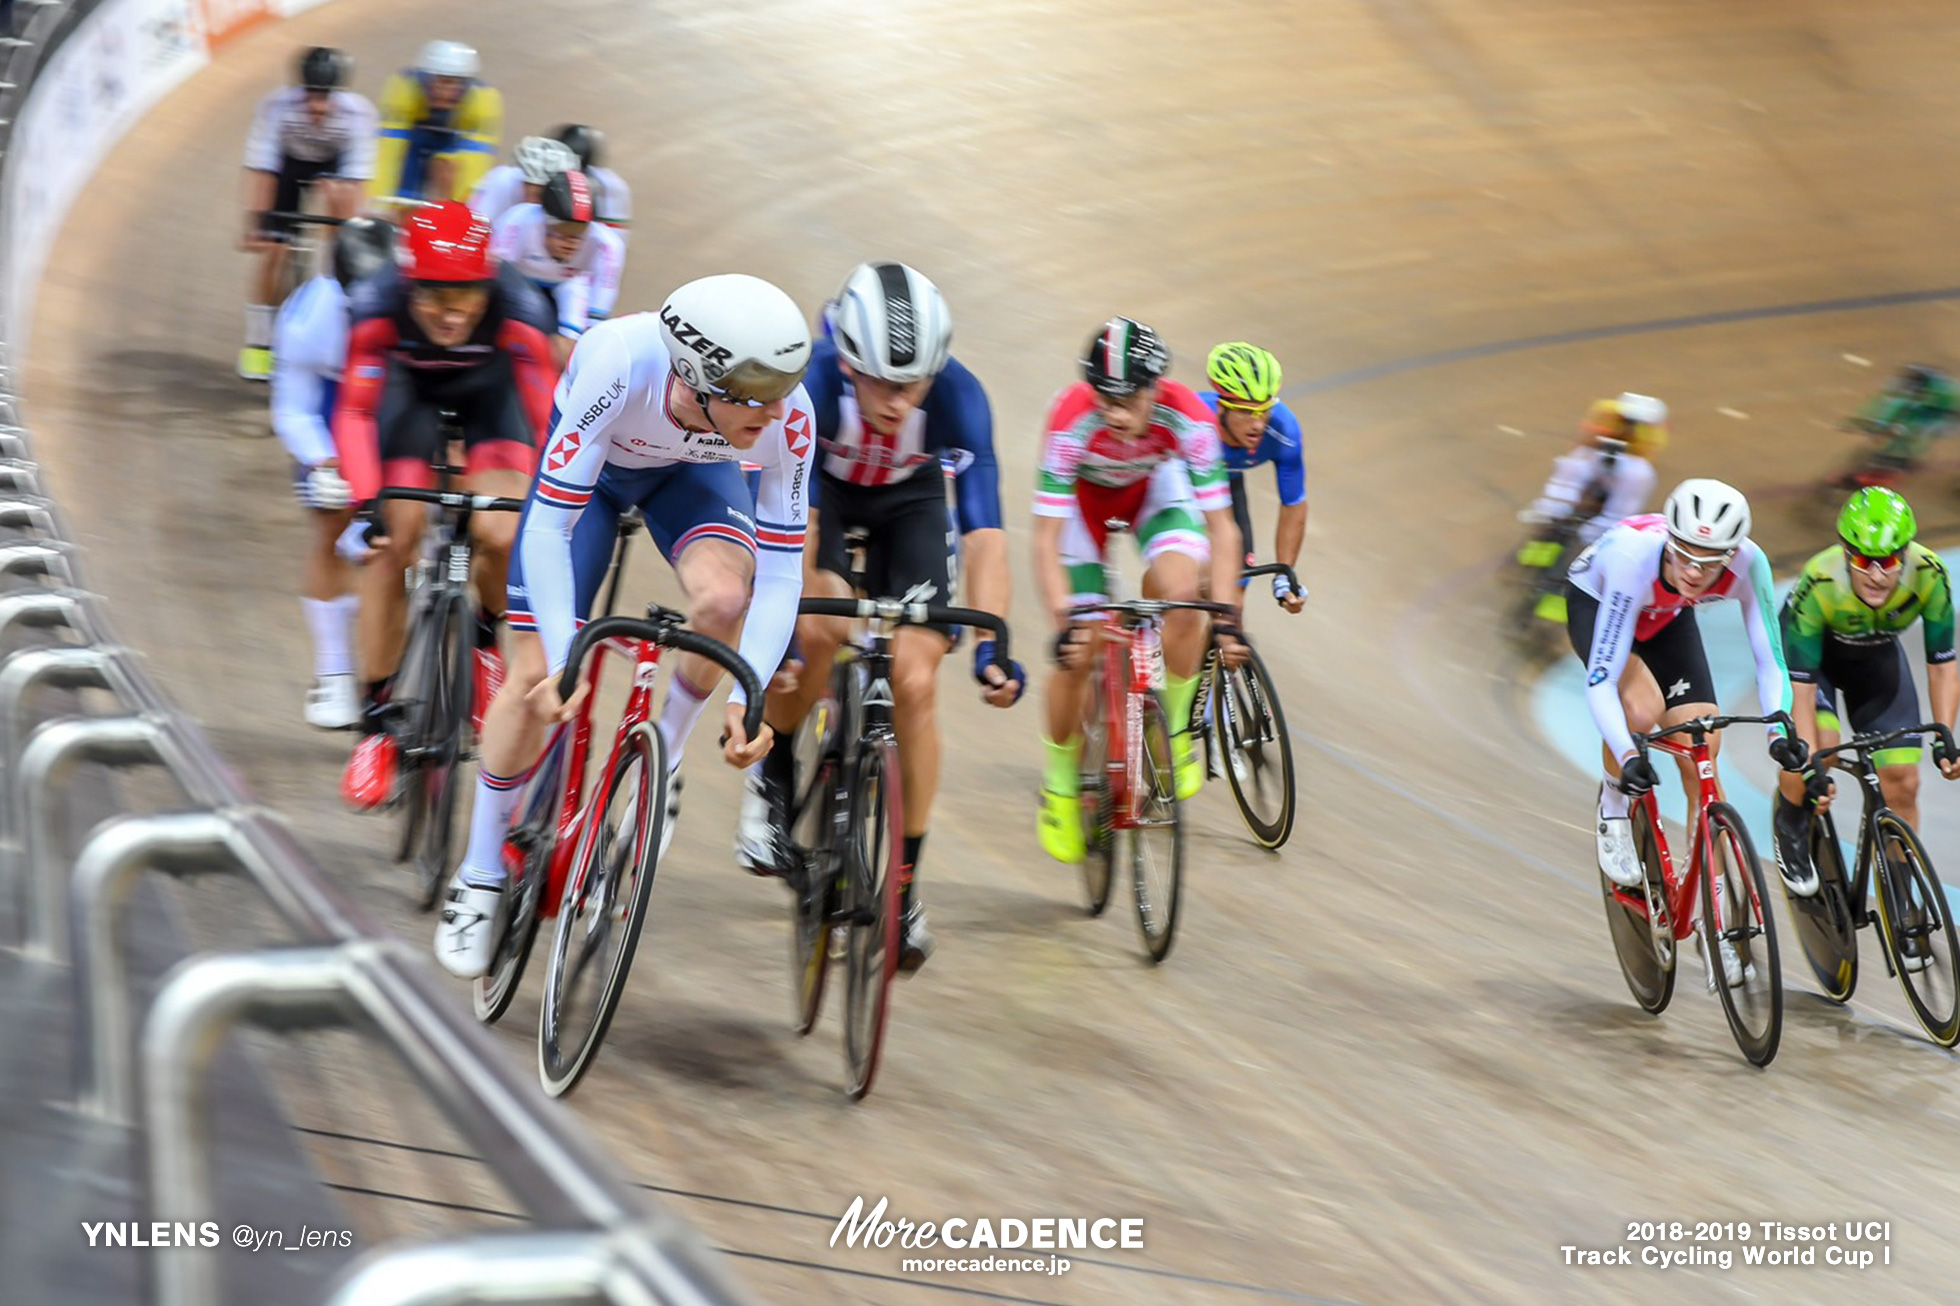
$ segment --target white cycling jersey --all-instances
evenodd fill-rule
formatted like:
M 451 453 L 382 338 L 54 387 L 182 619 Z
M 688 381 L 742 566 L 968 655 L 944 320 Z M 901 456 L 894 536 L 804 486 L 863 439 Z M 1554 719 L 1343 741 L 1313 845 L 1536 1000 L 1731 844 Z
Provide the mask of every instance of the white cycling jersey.
M 1649 460 L 1624 452 L 1617 454 L 1609 468 L 1605 451 L 1584 444 L 1555 460 L 1551 475 L 1531 511 L 1548 522 L 1571 515 L 1591 490 L 1603 491 L 1603 503 L 1598 513 L 1580 526 L 1577 536 L 1579 544 L 1590 544 L 1613 525 L 1642 511 L 1656 486 L 1657 474 Z
M 274 366 L 270 397 L 272 420 L 275 433 L 295 460 L 309 468 L 337 455 L 330 427 L 331 411 L 344 366 L 351 323 L 347 295 L 337 279 L 323 274 L 304 283 L 282 304 L 275 321 L 273 339 Z
M 1791 689 L 1777 617 L 1770 563 L 1753 540 L 1744 540 L 1724 571 L 1707 592 L 1691 601 L 1661 580 L 1663 551 L 1669 539 L 1665 518 L 1650 513 L 1619 523 L 1575 559 L 1567 574 L 1572 584 L 1599 603 L 1587 665 L 1586 703 L 1605 744 L 1622 761 L 1635 751 L 1617 686 L 1635 644 L 1653 637 L 1685 609 L 1730 599 L 1739 600 L 1755 666 L 1758 697 L 1764 716 L 1791 708 Z M 1781 727 L 1768 727 L 1773 736 L 1783 734 Z
M 245 147 L 244 167 L 275 174 L 283 171 L 287 160 L 314 165 L 331 165 L 330 176 L 353 181 L 367 181 L 373 177 L 378 118 L 375 108 L 364 96 L 343 89 L 332 92 L 325 115 L 317 124 L 311 115 L 305 90 L 297 86 L 283 86 L 271 92 L 260 101 Z
M 545 236 L 551 220 L 540 204 L 526 203 L 510 208 L 496 220 L 493 228 L 492 253 L 514 266 L 556 303 L 558 333 L 576 339 L 590 326 L 607 318 L 616 302 L 624 259 L 624 245 L 617 233 L 597 222 L 588 224 L 585 237 L 569 261 L 554 260 L 545 246 Z
M 469 197 L 468 206 L 479 216 L 493 224 L 510 209 L 527 202 L 525 195 L 525 181 L 523 169 L 511 163 L 494 167 L 487 171 Z
M 768 428 L 753 447 L 739 451 L 719 435 L 688 430 L 670 416 L 673 395 L 684 392 L 671 374 L 658 316 L 650 311 L 600 324 L 587 333 L 570 359 L 555 393 L 555 414 L 518 544 L 528 602 L 553 672 L 563 669 L 576 628 L 571 532 L 605 470 L 659 468 L 706 462 L 749 463 L 761 469 L 753 507 L 757 556 L 752 598 L 737 651 L 757 672 L 774 673 L 788 645 L 802 591 L 802 560 L 815 441 L 811 400 L 801 385 L 788 397 L 784 419 Z M 738 684 L 731 701 L 747 702 Z
M 621 227 L 629 225 L 632 214 L 631 191 L 623 179 L 614 170 L 596 166 L 586 171 L 594 186 L 595 215 L 600 222 Z M 623 241 L 626 234 L 622 229 L 619 233 Z

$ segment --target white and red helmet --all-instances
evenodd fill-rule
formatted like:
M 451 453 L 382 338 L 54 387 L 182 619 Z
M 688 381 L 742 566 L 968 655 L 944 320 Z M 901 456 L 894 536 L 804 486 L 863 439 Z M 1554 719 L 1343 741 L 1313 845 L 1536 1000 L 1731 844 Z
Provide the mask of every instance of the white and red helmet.
M 1682 543 L 1708 550 L 1733 550 L 1748 538 L 1751 525 L 1750 511 L 1744 494 L 1726 483 L 1706 478 L 1696 478 L 1682 482 L 1668 497 L 1664 509 L 1669 533 Z

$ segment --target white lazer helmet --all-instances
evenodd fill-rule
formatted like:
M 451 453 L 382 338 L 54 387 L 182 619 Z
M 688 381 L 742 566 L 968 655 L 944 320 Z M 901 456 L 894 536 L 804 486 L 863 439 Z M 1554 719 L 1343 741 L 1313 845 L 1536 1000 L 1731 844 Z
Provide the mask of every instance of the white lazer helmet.
M 760 278 L 742 274 L 721 274 L 691 281 L 673 291 L 659 310 L 663 338 L 674 372 L 705 406 L 710 397 L 761 406 L 786 398 L 801 381 L 811 357 L 811 334 L 799 308 L 783 290 Z
M 926 277 L 901 262 L 863 263 L 850 273 L 835 302 L 830 328 L 840 354 L 853 371 L 891 383 L 904 384 L 935 376 L 947 363 L 952 333 L 951 315 L 938 288 Z
M 525 183 L 543 186 L 554 173 L 571 171 L 578 168 L 577 156 L 559 141 L 544 136 L 527 136 L 520 140 L 513 153 L 516 166 L 522 171 Z
M 1682 482 L 1668 497 L 1664 509 L 1669 533 L 1683 543 L 1710 550 L 1734 550 L 1748 537 L 1751 524 L 1749 507 L 1742 493 L 1726 483 L 1711 479 L 1696 478 Z
M 432 76 L 460 78 L 466 79 L 476 77 L 480 71 L 480 61 L 476 50 L 471 46 L 458 42 L 437 39 L 425 45 L 418 56 L 417 69 Z
M 1621 417 L 1629 422 L 1658 427 L 1668 420 L 1668 408 L 1664 402 L 1654 397 L 1628 392 L 1620 395 L 1616 402 Z

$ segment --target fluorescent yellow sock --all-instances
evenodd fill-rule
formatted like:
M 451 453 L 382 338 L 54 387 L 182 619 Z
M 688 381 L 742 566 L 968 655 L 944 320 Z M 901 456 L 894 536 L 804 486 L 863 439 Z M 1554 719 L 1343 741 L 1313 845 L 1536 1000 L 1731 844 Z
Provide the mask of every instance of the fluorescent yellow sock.
M 1059 744 L 1044 737 L 1043 742 L 1047 751 L 1047 763 L 1044 782 L 1047 789 L 1063 796 L 1073 797 L 1079 794 L 1079 770 L 1082 741 L 1080 736 Z
M 1198 682 L 1196 676 L 1182 677 L 1167 671 L 1164 697 L 1169 717 L 1169 729 L 1174 734 L 1187 730 Z

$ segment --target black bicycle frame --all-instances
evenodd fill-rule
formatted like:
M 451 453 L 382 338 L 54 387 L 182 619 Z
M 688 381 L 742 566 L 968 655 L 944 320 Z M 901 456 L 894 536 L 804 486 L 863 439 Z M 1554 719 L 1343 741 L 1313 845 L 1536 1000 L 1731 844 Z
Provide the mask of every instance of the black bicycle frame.
M 1833 766 L 1857 778 L 1864 796 L 1855 861 L 1846 890 L 1854 924 L 1862 926 L 1871 919 L 1866 907 L 1872 866 L 1880 852 L 1879 818 L 1890 813 L 1871 754 L 1908 735 L 1936 734 L 1944 738 L 1946 749 L 1953 750 L 1953 737 L 1946 726 L 1931 722 L 1895 730 L 1882 735 L 1860 736 L 1833 747 L 1819 750 L 1813 757 L 1817 765 L 1831 758 Z M 1902 919 L 1902 909 L 1892 875 L 1881 876 L 1881 891 L 1887 895 L 1887 911 L 1895 921 Z M 1835 824 L 1826 812 L 1820 814 L 1830 837 L 1836 838 Z

